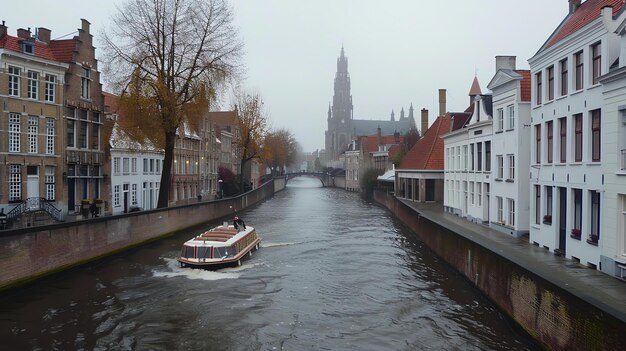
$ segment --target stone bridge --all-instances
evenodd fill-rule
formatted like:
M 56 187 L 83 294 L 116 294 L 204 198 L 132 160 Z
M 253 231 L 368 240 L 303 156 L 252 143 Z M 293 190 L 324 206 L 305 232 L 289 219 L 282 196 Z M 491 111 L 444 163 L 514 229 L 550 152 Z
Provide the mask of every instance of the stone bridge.
M 311 177 L 319 179 L 323 187 L 335 187 L 335 180 L 336 170 L 330 172 L 291 172 L 285 174 L 287 182 L 291 179 L 302 176 L 307 177 Z

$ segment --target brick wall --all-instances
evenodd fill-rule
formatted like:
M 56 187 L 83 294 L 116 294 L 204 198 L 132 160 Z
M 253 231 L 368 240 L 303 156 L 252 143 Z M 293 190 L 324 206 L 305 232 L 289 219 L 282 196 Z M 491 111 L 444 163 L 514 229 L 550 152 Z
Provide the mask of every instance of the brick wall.
M 423 217 L 391 195 L 375 191 L 375 200 L 387 208 L 411 229 L 427 246 L 461 273 L 532 336 L 549 349 L 558 350 L 621 350 L 626 344 L 626 325 L 621 320 L 575 296 L 478 244 Z
M 70 267 L 79 265 L 174 233 L 183 229 L 224 217 L 230 219 L 234 208 L 241 210 L 258 203 L 273 196 L 275 189 L 274 181 L 269 181 L 259 188 L 238 197 L 141 212 L 137 212 L 116 216 L 97 218 L 85 221 L 58 224 L 50 226 L 0 232 L 0 291 Z M 277 187 L 277 191 L 282 189 L 285 185 Z

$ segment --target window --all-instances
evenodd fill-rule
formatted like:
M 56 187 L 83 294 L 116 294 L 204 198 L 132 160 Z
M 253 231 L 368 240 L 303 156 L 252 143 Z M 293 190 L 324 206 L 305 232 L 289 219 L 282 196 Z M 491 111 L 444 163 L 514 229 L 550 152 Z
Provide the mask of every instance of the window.
M 34 71 L 28 71 L 27 74 L 28 79 L 27 82 L 27 97 L 30 99 L 38 99 L 38 83 L 39 73 Z
M 503 224 L 504 223 L 503 210 L 503 198 L 498 196 L 496 197 L 497 207 L 497 220 L 498 222 Z
M 553 197 L 553 190 L 552 186 L 547 186 L 545 187 L 546 193 L 546 215 L 548 215 L 551 217 L 553 213 L 552 209 Z
M 133 205 L 137 205 L 137 184 L 132 184 L 131 187 L 131 204 Z
M 547 163 L 551 164 L 553 161 L 553 121 L 548 121 L 547 123 L 546 121 L 547 142 Z
M 113 201 L 113 205 L 116 206 L 120 206 L 120 185 L 116 185 L 114 186 Z
M 583 68 L 584 68 L 583 63 L 583 52 L 581 51 L 575 54 L 574 53 L 575 69 L 575 89 L 580 91 L 583 87 L 583 73 L 584 75 Z
M 76 134 L 75 129 L 76 122 L 72 119 L 68 119 L 67 122 L 67 146 L 70 147 L 75 147 L 76 144 L 75 137 Z
M 567 143 L 567 121 L 565 117 L 559 119 L 560 135 L 559 143 L 560 153 L 560 162 L 562 163 L 566 163 L 567 161 L 566 153 Z
M 591 46 L 592 56 L 592 84 L 595 84 L 594 85 L 599 83 L 599 78 L 601 74 L 601 48 L 600 43 L 597 43 Z
M 583 140 L 582 125 L 582 114 L 575 114 L 574 117 L 574 162 L 582 162 L 582 144 Z
M 478 171 L 482 171 L 482 143 L 480 142 L 476 144 L 477 154 L 477 169 Z
M 535 126 L 536 143 L 535 147 L 536 151 L 536 164 L 540 164 L 541 162 L 541 125 L 539 124 Z
M 516 226 L 515 225 L 515 201 L 516 200 L 508 198 L 510 199 L 507 199 L 508 213 L 508 217 L 507 224 L 512 227 Z
M 600 230 L 601 207 L 600 200 L 600 193 L 597 191 L 590 191 L 591 205 L 591 230 L 589 234 L 596 235 L 595 242 L 599 238 Z M 593 242 L 595 240 L 590 238 Z
M 512 154 L 510 154 L 506 157 L 508 157 L 509 166 L 509 170 L 508 179 L 511 180 L 515 179 L 515 156 Z
M 474 171 L 474 144 L 470 144 L 470 170 L 473 171 Z
M 46 199 L 49 200 L 55 200 L 55 167 L 53 166 L 46 166 L 45 169 L 45 183 Z
M 541 187 L 540 185 L 536 185 L 534 186 L 535 198 L 535 224 L 540 224 L 541 222 Z
M 554 66 L 551 66 L 547 68 L 547 75 L 548 83 L 547 100 L 550 101 L 554 99 Z
M 129 174 L 129 158 L 125 157 L 122 160 L 122 173 L 125 174 Z
M 536 78 L 536 104 L 538 105 L 542 103 L 542 74 L 543 73 L 539 72 L 535 74 Z
M 22 49 L 24 53 L 34 55 L 35 51 L 35 47 L 34 42 L 30 41 L 23 41 L 22 44 Z
M 9 201 L 17 201 L 21 200 L 21 165 L 9 165 Z
M 601 125 L 601 114 L 599 109 L 591 112 L 591 117 L 592 121 L 591 123 L 592 129 L 591 133 L 592 161 L 595 162 L 599 162 L 601 159 L 601 153 L 600 155 L 601 147 L 601 135 L 600 131 Z
M 503 177 L 503 157 L 502 155 L 498 155 L 496 156 L 497 160 L 498 172 L 497 179 L 502 179 Z
M 574 211 L 574 215 L 573 228 L 579 229 L 580 230 L 582 226 L 582 189 L 572 189 L 573 191 L 574 205 L 573 209 Z
M 504 128 L 504 114 L 503 109 L 498 109 L 497 113 L 498 113 L 497 127 L 497 131 L 502 131 Z
M 490 167 L 491 162 L 490 157 L 491 159 L 491 142 L 489 141 L 485 141 L 485 171 L 490 172 L 491 170 L 491 165 Z
M 568 91 L 568 60 L 567 58 L 561 61 L 560 62 L 560 79 L 561 77 L 560 86 L 560 95 L 562 96 L 567 95 Z
M 55 102 L 56 79 L 56 76 L 52 75 L 46 74 L 45 79 L 45 83 L 44 98 L 46 102 Z
M 21 129 L 20 118 L 20 114 L 14 113 L 9 113 L 9 152 L 16 152 L 14 153 L 20 152 L 20 133 Z
M 147 158 L 144 158 L 143 161 L 143 174 L 148 174 L 148 162 L 149 162 Z
M 476 183 L 477 198 L 478 202 L 478 206 L 482 206 L 482 183 Z
M 149 165 L 149 169 L 151 174 L 154 174 L 154 159 L 150 159 Z
M 55 141 L 55 126 L 54 124 L 55 122 L 53 118 L 46 118 L 46 154 L 51 155 L 53 155 L 55 151 L 54 145 Z
M 79 144 L 78 144 L 80 148 L 87 148 L 87 144 L 88 142 L 87 138 L 88 122 L 84 121 L 80 121 L 82 122 L 79 122 L 80 126 L 79 137 Z
M 83 68 L 82 70 L 81 83 L 81 98 L 88 99 L 91 97 L 90 93 L 91 79 L 90 75 L 91 71 L 89 68 Z
M 132 174 L 136 174 L 137 172 L 137 158 L 132 158 L 131 161 L 131 172 Z
M 113 173 L 117 175 L 119 175 L 120 171 L 120 158 L 118 157 L 114 157 L 113 160 Z
M 159 159 L 158 159 L 156 159 L 155 166 L 155 171 L 158 175 L 159 174 L 161 173 L 160 166 L 161 168 L 160 161 Z
M 92 149 L 97 150 L 99 149 L 100 131 L 100 125 L 95 123 L 93 123 L 92 126 L 92 136 L 91 134 L 92 140 Z
M 456 168 L 454 169 L 460 170 L 461 154 L 460 155 L 461 150 L 460 146 L 457 146 L 456 149 Z
M 515 114 L 514 105 L 510 105 L 507 107 L 508 113 L 508 130 L 509 128 L 511 130 L 515 128 Z
M 473 206 L 474 204 L 474 182 L 470 181 L 469 184 L 470 202 Z
M 29 116 L 28 123 L 28 152 L 31 153 L 37 153 L 38 151 L 37 143 L 38 131 L 38 117 L 36 116 Z
M 9 76 L 9 95 L 15 96 L 19 96 L 20 94 L 20 68 L 9 66 L 8 70 Z

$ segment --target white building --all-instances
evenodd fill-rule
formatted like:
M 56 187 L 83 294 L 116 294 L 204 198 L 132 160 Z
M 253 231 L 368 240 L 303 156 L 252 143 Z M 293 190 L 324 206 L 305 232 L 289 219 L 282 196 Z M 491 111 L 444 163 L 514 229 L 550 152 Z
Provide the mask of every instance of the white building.
M 111 179 L 112 199 L 109 199 L 112 209 L 112 214 L 126 213 L 134 207 L 145 210 L 156 208 L 157 204 L 164 156 L 163 151 L 155 148 L 148 142 L 141 144 L 133 141 L 115 125 L 110 139 L 111 167 Z
M 482 95 L 478 81 L 475 76 L 469 95 L 471 100 L 471 116 L 455 113 L 453 131 L 442 136 L 445 148 L 444 175 L 444 210 L 477 223 L 488 223 L 490 219 L 488 195 L 490 187 L 492 123 L 492 95 Z
M 601 140 L 606 133 L 603 129 L 604 99 L 599 77 L 609 71 L 609 67 L 618 59 L 620 53 L 619 38 L 615 31 L 626 15 L 622 10 L 623 2 L 607 0 L 570 0 L 570 13 L 529 61 L 532 77 L 531 170 L 530 242 L 594 268 L 599 268 L 601 252 L 605 240 L 600 223 L 601 212 L 605 202 L 603 164 L 607 156 L 601 152 Z M 606 233 L 609 240 L 613 235 Z
M 520 236 L 529 233 L 529 188 L 530 112 L 531 78 L 529 70 L 516 70 L 515 56 L 496 56 L 496 73 L 487 87 L 492 91 L 493 114 L 493 132 L 490 145 L 488 140 L 484 140 L 485 152 L 491 159 L 491 182 L 484 183 L 483 192 L 488 199 L 491 227 L 514 236 Z
M 600 260 L 600 268 L 603 272 L 624 279 L 626 275 L 626 21 L 623 20 L 616 31 L 620 38 L 620 54 L 618 67 L 611 67 L 610 71 L 601 77 L 600 81 L 603 85 L 604 103 L 602 109 L 601 134 L 602 169 L 605 179 L 600 222 L 602 236 L 599 241 L 601 253 Z

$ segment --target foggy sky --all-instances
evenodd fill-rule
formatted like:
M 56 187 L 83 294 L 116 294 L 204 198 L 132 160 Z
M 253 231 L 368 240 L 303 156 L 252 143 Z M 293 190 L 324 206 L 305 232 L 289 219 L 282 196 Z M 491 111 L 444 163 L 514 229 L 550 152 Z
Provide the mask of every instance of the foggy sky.
M 271 127 L 289 129 L 307 152 L 323 148 L 328 105 L 332 98 L 336 60 L 343 44 L 348 61 L 355 119 L 388 119 L 393 108 L 398 118 L 402 106 L 408 114 L 409 104 L 413 104 L 418 118 L 421 108 L 428 108 L 431 124 L 438 113 L 437 90 L 447 88 L 447 111 L 463 111 L 469 104 L 468 93 L 475 73 L 484 92 L 495 71 L 495 55 L 517 55 L 517 69 L 528 69 L 528 61 L 568 13 L 568 0 L 459 0 L 437 1 L 409 0 L 232 0 L 236 23 L 245 46 L 244 64 L 246 68 L 243 86 L 262 95 L 270 115 Z M 15 36 L 17 28 L 44 27 L 52 30 L 52 39 L 74 32 L 80 25 L 80 17 L 90 21 L 97 52 L 101 45 L 99 35 L 110 23 L 110 16 L 116 11 L 115 4 L 122 1 L 64 0 L 19 0 L 3 4 L 0 20 L 5 20 L 10 34 Z

